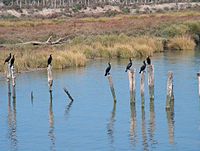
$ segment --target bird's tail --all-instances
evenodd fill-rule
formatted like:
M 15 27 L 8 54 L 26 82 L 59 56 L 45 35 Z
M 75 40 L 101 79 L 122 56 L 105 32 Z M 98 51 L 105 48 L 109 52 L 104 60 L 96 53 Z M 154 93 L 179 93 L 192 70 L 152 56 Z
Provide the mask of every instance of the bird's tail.
M 141 69 L 139 73 L 140 75 L 141 71 Z
M 104 76 L 107 76 L 107 74 L 106 72 Z
M 127 72 L 127 69 L 124 71 Z

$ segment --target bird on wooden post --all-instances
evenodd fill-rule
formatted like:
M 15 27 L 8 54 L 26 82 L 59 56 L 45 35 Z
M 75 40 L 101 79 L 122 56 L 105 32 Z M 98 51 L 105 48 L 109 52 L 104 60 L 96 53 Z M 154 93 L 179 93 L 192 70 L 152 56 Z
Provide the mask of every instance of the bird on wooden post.
M 106 76 L 110 74 L 109 71 L 110 73 L 111 65 L 109 61 L 108 63 L 108 67 L 106 68 L 105 75 Z
M 147 56 L 146 60 L 148 65 L 151 65 L 151 60 L 149 56 Z
M 129 69 L 130 71 L 130 69 L 132 65 L 132 61 L 130 57 L 129 61 L 130 61 L 127 66 L 125 71 L 126 73 Z
M 8 57 L 5 59 L 4 64 L 7 62 L 9 62 L 11 58 L 11 52 Z
M 140 73 L 145 70 L 146 66 L 145 60 L 144 62 L 143 60 L 143 64 L 140 69 L 140 70 L 139 74 Z
M 14 64 L 15 59 L 14 54 L 11 60 L 10 66 L 11 68 Z
M 52 59 L 52 55 L 51 53 L 48 59 L 48 63 L 47 68 L 50 64 L 51 66 Z

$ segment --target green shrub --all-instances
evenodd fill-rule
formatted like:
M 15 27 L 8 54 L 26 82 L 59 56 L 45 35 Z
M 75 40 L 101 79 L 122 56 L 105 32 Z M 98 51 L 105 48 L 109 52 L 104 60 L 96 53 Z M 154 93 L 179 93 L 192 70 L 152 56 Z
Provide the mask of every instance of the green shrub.
M 172 24 L 174 25 L 167 26 L 163 29 L 162 34 L 164 37 L 170 37 L 179 36 L 185 34 L 189 31 L 189 27 L 187 25 L 179 24 Z

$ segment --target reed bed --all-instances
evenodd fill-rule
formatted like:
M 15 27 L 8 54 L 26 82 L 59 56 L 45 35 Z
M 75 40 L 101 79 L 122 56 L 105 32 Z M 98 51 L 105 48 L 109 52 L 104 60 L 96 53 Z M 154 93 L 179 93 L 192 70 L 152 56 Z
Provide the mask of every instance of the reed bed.
M 47 60 L 49 56 L 49 54 L 52 54 L 53 58 L 52 64 L 54 69 L 63 69 L 69 67 L 81 67 L 86 65 L 86 59 L 85 55 L 79 52 L 63 51 L 51 51 L 53 50 L 45 51 L 33 51 L 27 50 L 29 51 L 24 51 L 14 50 L 16 51 L 11 51 L 12 54 L 15 54 L 15 67 L 17 72 L 21 71 L 25 71 L 42 68 L 46 68 L 47 66 Z M 8 55 L 10 51 L 0 51 L 0 72 L 5 72 L 6 68 L 6 65 L 4 65 L 4 60 Z
M 170 50 L 194 50 L 195 46 L 195 44 L 193 40 L 192 38 L 191 40 L 191 37 L 187 35 L 183 35 L 185 36 L 177 36 L 175 37 L 170 39 L 168 46 Z

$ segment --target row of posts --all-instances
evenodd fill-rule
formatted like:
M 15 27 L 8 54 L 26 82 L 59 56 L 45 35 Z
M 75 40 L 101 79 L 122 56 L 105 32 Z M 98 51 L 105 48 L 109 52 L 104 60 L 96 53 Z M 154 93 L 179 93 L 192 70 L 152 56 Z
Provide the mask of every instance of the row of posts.
M 167 94 L 166 105 L 166 109 L 170 109 L 173 105 L 174 103 L 173 84 L 173 74 L 170 70 L 168 73 L 167 88 Z M 7 71 L 8 91 L 10 95 L 11 93 L 10 83 L 12 82 L 12 97 L 15 98 L 16 98 L 16 93 L 15 89 L 16 85 L 16 77 L 14 65 L 10 67 L 10 61 L 7 66 Z M 131 69 L 129 70 L 128 71 L 129 86 L 130 92 L 130 102 L 131 104 L 135 104 L 136 100 L 135 98 L 136 90 L 136 84 L 135 79 L 136 75 L 136 71 L 135 69 Z M 154 98 L 154 67 L 153 65 L 149 65 L 147 66 L 148 76 L 148 82 L 149 90 L 150 100 L 153 100 Z M 52 88 L 53 82 L 52 67 L 50 63 L 47 68 L 48 82 L 50 97 L 52 97 Z M 142 72 L 141 75 L 140 86 L 140 90 L 142 101 L 142 106 L 143 108 L 145 104 L 144 100 L 145 80 L 145 72 Z M 109 74 L 108 77 L 108 79 L 111 91 L 113 98 L 115 104 L 117 101 L 113 83 L 111 74 Z M 198 74 L 199 80 L 199 84 L 200 82 L 200 74 Z M 199 96 L 200 94 L 200 83 L 199 85 Z
M 135 69 L 132 69 L 128 70 L 129 87 L 130 93 L 130 103 L 135 105 L 136 101 L 135 94 L 136 96 L 136 80 L 135 82 L 136 76 L 136 71 Z M 173 85 L 173 72 L 171 71 L 168 72 L 167 89 L 167 94 L 166 105 L 166 109 L 170 109 L 174 103 Z M 148 82 L 149 90 L 150 100 L 154 100 L 154 67 L 153 65 L 149 65 L 147 66 L 148 76 Z M 144 99 L 145 81 L 145 74 L 144 70 L 141 74 L 140 83 L 140 90 L 141 98 L 142 102 L 141 103 L 143 108 L 145 104 Z M 114 103 L 116 103 L 116 97 L 114 88 L 114 84 L 113 83 L 111 74 L 109 74 L 108 77 L 108 79 L 110 87 L 111 92 L 113 97 Z

